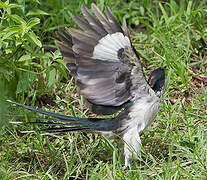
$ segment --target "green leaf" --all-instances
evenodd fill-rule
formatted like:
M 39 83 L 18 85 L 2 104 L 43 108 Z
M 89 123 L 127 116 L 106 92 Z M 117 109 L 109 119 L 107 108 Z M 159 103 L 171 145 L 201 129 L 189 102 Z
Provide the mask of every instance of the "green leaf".
M 19 32 L 20 31 L 21 33 L 22 30 L 21 25 L 14 25 L 16 26 L 11 26 L 8 28 L 4 29 L 5 34 L 6 33 L 11 32 Z
M 31 59 L 31 55 L 29 54 L 25 54 L 27 55 L 23 55 L 19 58 L 18 62 L 22 62 L 27 61 Z
M 10 81 L 12 77 L 12 76 L 8 69 L 4 67 L 0 67 L 0 76 L 3 77 L 8 81 Z
M 34 2 L 40 4 L 39 0 L 31 0 Z
M 9 28 L 7 29 L 7 33 L 5 33 L 2 39 L 3 40 L 10 38 L 16 34 L 19 34 L 17 33 L 21 32 L 22 29 L 18 27 L 14 28 Z
M 32 72 L 24 72 L 22 76 L 20 76 L 17 86 L 17 91 L 15 92 L 19 93 L 24 91 L 30 88 L 33 84 L 36 78 L 36 74 Z
M 11 15 L 7 14 L 6 17 L 14 21 L 19 24 L 23 24 L 26 25 L 26 21 L 22 18 L 19 16 L 15 14 L 16 15 Z
M 55 85 L 56 80 L 55 76 L 56 78 L 56 72 L 55 68 L 51 67 L 47 67 L 49 68 L 46 70 L 47 85 L 47 87 L 51 87 L 54 83 Z
M 168 16 L 164 8 L 160 2 L 159 5 L 161 10 L 166 23 L 168 22 Z
M 140 13 L 143 17 L 145 13 L 145 10 L 143 6 L 141 6 L 140 9 Z
M 34 26 L 40 23 L 40 19 L 38 18 L 31 18 L 28 22 L 26 26 L 27 26 L 28 29 L 30 29 Z
M 8 8 L 21 8 L 23 6 L 16 4 L 10 4 L 9 3 Z
M 66 69 L 62 68 L 59 64 L 54 65 L 54 67 L 63 75 L 65 79 L 68 79 L 68 76 L 66 72 Z
M 187 9 L 186 13 L 188 17 L 190 16 L 191 12 L 192 5 L 192 1 L 189 1 L 187 7 Z
M 27 16 L 31 16 L 44 15 L 50 15 L 48 13 L 39 9 L 34 9 L 36 10 L 31 10 L 25 15 Z
M 9 6 L 7 5 L 3 2 L 0 1 L 0 8 L 5 8 Z
M 14 4 L 7 4 L 3 2 L 0 1 L 0 7 L 3 8 L 11 8 L 9 9 L 14 8 L 20 8 L 21 6 L 22 5 Z
M 26 32 L 25 36 L 27 39 L 29 41 L 33 43 L 34 43 L 40 47 L 42 47 L 42 45 L 40 41 L 39 41 L 37 36 L 36 36 L 34 32 L 31 31 L 27 33 Z
M 8 106 L 9 106 L 7 102 L 6 104 L 6 100 L 8 97 L 7 98 L 8 89 L 6 87 L 5 80 L 0 77 L 0 134 L 1 134 L 3 126 L 4 125 L 8 123 Z

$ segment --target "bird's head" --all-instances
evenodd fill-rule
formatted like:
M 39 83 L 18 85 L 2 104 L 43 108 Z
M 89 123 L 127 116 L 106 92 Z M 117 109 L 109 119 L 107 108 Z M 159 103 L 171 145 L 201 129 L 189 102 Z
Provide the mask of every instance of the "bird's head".
M 166 65 L 165 67 L 159 68 L 155 70 L 150 74 L 148 82 L 150 86 L 155 92 L 155 93 L 159 93 L 160 92 L 161 94 L 164 89 L 165 81 L 165 73 Z

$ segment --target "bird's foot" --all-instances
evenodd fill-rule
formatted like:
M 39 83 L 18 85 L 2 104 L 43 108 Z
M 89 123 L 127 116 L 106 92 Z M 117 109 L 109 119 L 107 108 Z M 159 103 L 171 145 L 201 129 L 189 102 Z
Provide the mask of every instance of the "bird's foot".
M 122 168 L 123 171 L 128 170 L 132 169 L 131 168 L 131 160 L 130 159 L 125 157 L 125 164 Z

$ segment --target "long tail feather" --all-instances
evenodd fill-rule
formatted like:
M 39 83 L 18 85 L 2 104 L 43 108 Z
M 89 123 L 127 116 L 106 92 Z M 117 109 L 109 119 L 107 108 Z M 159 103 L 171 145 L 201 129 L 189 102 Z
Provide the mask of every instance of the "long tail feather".
M 40 131 L 43 132 L 41 131 L 48 132 L 67 132 L 76 131 L 89 130 L 89 128 L 75 127 L 60 127 L 56 128 L 50 128 L 38 130 Z
M 53 126 L 45 129 L 40 129 L 39 131 L 59 133 L 75 131 L 110 131 L 115 129 L 117 124 L 114 120 L 116 119 L 112 118 L 107 119 L 101 118 L 82 118 L 67 116 L 61 114 L 49 112 L 40 109 L 36 109 L 32 107 L 8 100 L 7 101 L 13 104 L 28 110 L 45 115 L 50 116 L 51 116 L 58 119 L 46 118 L 41 118 L 37 117 L 33 119 L 37 120 L 33 122 L 32 121 L 26 122 L 11 122 L 11 124 L 27 124 L 45 126 Z
M 9 102 L 25 109 L 27 109 L 31 111 L 46 115 L 58 118 L 64 120 L 69 121 L 73 121 L 81 119 L 76 117 L 67 116 L 60 114 L 46 111 L 39 109 L 31 108 L 33 107 L 29 106 L 15 102 L 14 102 L 10 100 L 6 100 Z M 86 119 L 88 118 L 84 118 L 82 119 Z

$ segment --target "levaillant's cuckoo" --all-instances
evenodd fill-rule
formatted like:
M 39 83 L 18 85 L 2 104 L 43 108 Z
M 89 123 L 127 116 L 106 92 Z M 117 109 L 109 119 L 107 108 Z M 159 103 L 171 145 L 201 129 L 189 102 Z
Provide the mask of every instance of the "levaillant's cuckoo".
M 59 133 L 74 131 L 86 131 L 107 132 L 122 135 L 125 143 L 124 147 L 125 167 L 130 167 L 130 160 L 133 154 L 137 154 L 140 150 L 140 132 L 150 125 L 155 118 L 159 110 L 160 103 L 164 88 L 165 78 L 164 68 L 159 68 L 153 71 L 149 77 L 148 81 L 145 79 L 139 57 L 135 49 L 131 43 L 128 30 L 124 20 L 122 29 L 117 21 L 108 6 L 105 10 L 105 17 L 94 3 L 91 7 L 95 15 L 94 17 L 84 5 L 81 8 L 84 18 L 75 15 L 74 20 L 81 30 L 69 28 L 64 31 L 60 31 L 57 33 L 61 41 L 55 41 L 59 47 L 69 70 L 71 74 L 76 80 L 80 90 L 80 94 L 84 97 L 92 111 L 97 114 L 106 115 L 110 115 L 122 110 L 115 118 L 81 118 L 62 115 L 33 108 L 25 105 L 12 102 L 12 103 L 29 110 L 45 115 L 54 117 L 54 119 L 49 118 L 36 122 L 29 122 L 30 124 L 47 125 L 53 126 L 40 131 Z

